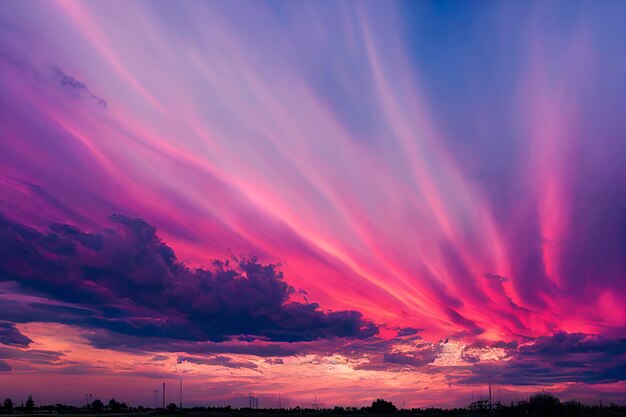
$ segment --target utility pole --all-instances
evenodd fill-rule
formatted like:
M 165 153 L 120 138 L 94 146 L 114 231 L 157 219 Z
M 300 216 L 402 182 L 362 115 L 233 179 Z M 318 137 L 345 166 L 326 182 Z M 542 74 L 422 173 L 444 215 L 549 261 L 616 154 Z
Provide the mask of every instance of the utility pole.
M 159 390 L 157 389 L 158 390 L 153 390 L 154 396 L 154 403 L 155 411 L 158 407 L 158 396 Z
M 162 395 L 162 401 L 163 409 L 167 408 L 165 406 L 165 382 L 163 382 Z
M 180 399 L 179 408 L 182 409 L 183 405 L 183 399 L 182 401 L 183 395 L 183 379 L 181 375 L 180 380 Z

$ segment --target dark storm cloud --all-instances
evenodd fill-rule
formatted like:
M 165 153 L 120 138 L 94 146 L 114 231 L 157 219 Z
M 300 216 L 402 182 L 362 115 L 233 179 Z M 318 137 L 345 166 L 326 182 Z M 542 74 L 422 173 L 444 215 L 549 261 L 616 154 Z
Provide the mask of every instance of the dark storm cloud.
M 383 361 L 387 363 L 403 365 L 408 365 L 416 367 L 420 367 L 432 363 L 436 358 L 438 353 L 435 348 L 430 348 L 424 350 L 409 354 L 403 353 L 387 353 L 383 355 Z
M 542 336 L 529 343 L 518 347 L 513 343 L 502 343 L 487 345 L 474 345 L 470 347 L 499 347 L 505 349 L 510 358 L 506 361 L 492 361 L 480 362 L 476 356 L 468 355 L 463 358 L 474 365 L 464 370 L 471 370 L 471 376 L 459 376 L 452 370 L 450 378 L 464 384 L 486 383 L 490 381 L 497 384 L 526 385 L 543 385 L 564 382 L 609 383 L 626 379 L 626 339 L 611 339 L 595 335 L 559 332 L 551 336 Z
M 178 363 L 186 362 L 201 365 L 220 366 L 229 368 L 242 369 L 240 368 L 256 369 L 257 365 L 252 362 L 248 361 L 240 360 L 234 360 L 228 357 L 217 355 L 219 356 L 207 357 L 199 357 L 179 356 L 177 360 Z
M 0 344 L 22 347 L 27 347 L 32 341 L 31 339 L 24 335 L 16 328 L 14 324 L 6 322 L 0 322 Z
M 230 341 L 216 342 L 190 342 L 165 338 L 138 337 L 105 331 L 98 331 L 85 336 L 94 347 L 102 349 L 113 349 L 134 352 L 151 351 L 174 352 L 185 352 L 198 355 L 221 353 L 246 354 L 265 357 L 297 355 L 312 348 L 308 345 L 297 342 L 263 342 L 259 344 L 255 342 L 235 343 Z
M 0 347 L 0 359 L 8 359 L 28 361 L 29 363 L 45 365 L 51 365 L 58 364 L 61 359 L 64 355 L 62 352 L 34 349 L 23 349 L 11 347 Z
M 626 339 L 609 339 L 602 337 L 589 335 L 582 333 L 571 333 L 559 332 L 552 336 L 544 336 L 537 338 L 533 344 L 520 347 L 520 354 L 527 356 L 540 356 L 557 360 L 568 355 L 585 354 L 595 354 L 600 353 L 610 355 L 626 355 Z
M 399 337 L 406 336 L 412 336 L 418 333 L 418 332 L 422 330 L 420 329 L 410 327 L 406 327 L 398 330 L 397 336 Z
M 26 302 L 15 296 L 11 303 L 22 308 L 0 308 L 8 321 L 51 321 L 109 330 L 111 334 L 138 336 L 132 340 L 150 337 L 192 341 L 223 341 L 239 335 L 271 341 L 290 342 L 340 338 L 364 339 L 378 333 L 378 328 L 355 311 L 323 312 L 316 303 L 305 304 L 288 301 L 294 290 L 283 279 L 282 273 L 273 265 L 260 265 L 255 258 L 222 262 L 216 260 L 210 269 L 191 269 L 177 260 L 173 250 L 157 237 L 155 228 L 142 220 L 112 214 L 113 228 L 93 233 L 87 233 L 69 225 L 54 225 L 44 232 L 0 217 L 0 281 L 17 282 L 21 293 L 43 297 L 41 302 Z
M 340 353 L 352 359 L 361 360 L 366 357 L 366 361 L 355 364 L 354 369 L 379 371 L 408 372 L 421 372 L 429 374 L 444 374 L 450 383 L 463 385 L 486 384 L 490 382 L 502 385 L 549 385 L 562 382 L 607 383 L 626 380 L 626 339 L 612 338 L 589 334 L 560 332 L 550 336 L 545 336 L 529 340 L 521 345 L 515 342 L 477 340 L 463 347 L 461 354 L 462 363 L 453 365 L 437 364 L 437 358 L 443 354 L 448 340 L 433 344 L 414 339 L 411 348 L 406 347 L 407 340 L 403 340 L 403 351 L 398 351 L 396 345 L 398 339 L 357 341 L 343 347 Z M 494 352 L 500 359 L 494 360 Z

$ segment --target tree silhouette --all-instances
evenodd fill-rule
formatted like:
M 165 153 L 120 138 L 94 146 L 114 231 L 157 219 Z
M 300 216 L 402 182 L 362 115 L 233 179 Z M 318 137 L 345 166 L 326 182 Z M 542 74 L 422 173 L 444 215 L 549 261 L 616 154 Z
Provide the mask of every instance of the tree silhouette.
M 13 408 L 13 401 L 9 398 L 8 397 L 5 399 L 3 404 L 5 409 L 10 413 L 12 412 Z
M 29 395 L 28 397 L 25 405 L 26 409 L 30 410 L 34 408 L 35 406 L 35 404 L 32 395 Z
M 109 411 L 116 412 L 126 411 L 128 407 L 125 403 L 120 403 L 113 398 L 109 401 L 108 405 Z
M 391 402 L 390 401 L 386 401 L 383 399 L 378 399 L 373 402 L 371 407 L 371 411 L 377 413 L 382 413 L 386 414 L 395 412 L 397 409 L 395 405 Z
M 99 399 L 97 399 L 93 401 L 91 405 L 92 410 L 96 412 L 102 411 L 104 407 L 104 403 Z
M 167 411 L 172 413 L 177 411 L 177 405 L 174 403 L 170 403 L 167 407 Z
M 529 400 L 530 408 L 532 412 L 543 414 L 561 414 L 561 403 L 559 399 L 555 396 L 551 394 L 545 393 L 542 393 L 531 396 Z

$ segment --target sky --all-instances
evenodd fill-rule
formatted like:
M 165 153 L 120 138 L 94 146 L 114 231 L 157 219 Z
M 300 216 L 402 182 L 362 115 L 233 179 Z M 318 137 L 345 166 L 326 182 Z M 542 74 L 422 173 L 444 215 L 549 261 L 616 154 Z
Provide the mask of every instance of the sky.
M 246 405 L 251 392 L 263 407 L 305 405 L 365 405 L 382 396 L 400 407 L 463 406 L 486 395 L 490 380 L 498 399 L 508 403 L 545 390 L 566 399 L 626 403 L 626 121 L 625 2 L 615 1 L 490 2 L 260 1 L 4 1 L 0 13 L 0 394 L 19 403 L 32 393 L 36 403 L 85 403 L 85 392 L 107 401 L 112 397 L 133 405 L 154 406 L 154 391 L 166 382 L 167 402 L 178 402 L 182 377 L 185 405 Z

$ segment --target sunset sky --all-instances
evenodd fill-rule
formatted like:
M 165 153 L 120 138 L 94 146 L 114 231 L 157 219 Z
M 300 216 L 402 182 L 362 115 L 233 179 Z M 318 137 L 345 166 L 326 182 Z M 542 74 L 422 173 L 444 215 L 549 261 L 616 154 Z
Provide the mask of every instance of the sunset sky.
M 178 402 L 180 377 L 184 385 L 184 405 L 246 405 L 251 392 L 263 407 L 306 405 L 364 405 L 381 396 L 402 407 L 466 405 L 486 394 L 489 380 L 506 403 L 545 389 L 565 399 L 626 403 L 626 26 L 625 1 L 410 1 L 30 1 L 4 0 L 0 6 L 0 395 L 19 403 L 32 393 L 36 403 L 85 403 L 85 392 L 107 401 L 112 397 L 129 404 L 154 406 L 154 390 L 167 383 L 167 402 Z

